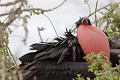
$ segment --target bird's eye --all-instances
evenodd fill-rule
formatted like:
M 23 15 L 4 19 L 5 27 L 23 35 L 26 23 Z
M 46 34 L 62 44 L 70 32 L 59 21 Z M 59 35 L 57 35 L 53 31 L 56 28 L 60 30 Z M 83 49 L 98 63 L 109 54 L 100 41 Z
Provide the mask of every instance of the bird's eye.
M 78 28 L 82 23 L 82 18 L 81 18 L 74 24 L 76 24 L 76 28 Z
M 87 19 L 88 25 L 92 25 L 90 19 Z

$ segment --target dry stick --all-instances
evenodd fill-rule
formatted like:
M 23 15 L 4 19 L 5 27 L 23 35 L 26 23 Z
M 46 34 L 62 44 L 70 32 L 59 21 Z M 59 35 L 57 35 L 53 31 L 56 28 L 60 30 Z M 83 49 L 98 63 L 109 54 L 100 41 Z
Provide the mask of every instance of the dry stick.
M 67 0 L 64 0 L 61 4 L 57 6 L 52 9 L 44 10 L 40 10 L 44 12 L 52 11 L 58 8 L 64 4 Z M 44 14 L 44 16 L 46 16 L 50 22 L 57 36 L 58 37 L 59 37 L 57 32 L 52 22 L 48 16 Z
M 103 9 L 107 9 L 105 8 L 109 6 L 113 3 L 111 3 L 103 7 L 98 9 L 94 12 L 89 15 L 88 17 L 92 16 L 94 14 L 99 11 Z
M 39 10 L 45 12 L 53 11 L 54 10 L 62 6 L 67 0 L 64 0 L 62 3 L 55 7 L 51 9 L 47 9 L 47 10 L 39 8 L 36 8 L 24 9 L 20 11 L 24 12 L 34 10 Z M 9 12 L 5 12 L 7 13 L 0 14 L 0 17 L 5 16 L 9 14 Z
M 90 15 L 91 13 L 91 9 L 89 3 L 87 1 L 87 3 L 89 10 Z
M 18 14 L 18 15 L 19 16 L 15 17 L 9 21 L 4 24 L 2 28 L 0 28 L 0 35 L 1 33 L 1 32 L 7 28 L 16 18 L 18 18 L 21 13 L 25 11 L 30 11 L 34 9 L 35 10 L 40 10 L 44 12 L 47 12 L 52 11 L 58 8 L 64 4 L 67 0 L 64 0 L 61 4 L 51 9 L 46 10 L 39 8 L 25 9 L 21 10 L 21 9 L 18 11 L 17 12 L 18 9 L 10 13 L 15 15 Z M 8 12 L 6 13 L 0 14 L 0 17 L 4 16 L 11 14 Z M 55 32 L 57 35 L 58 37 L 58 35 L 54 27 L 53 27 L 55 31 Z M 53 26 L 52 22 L 50 21 L 52 25 Z M 22 7 L 21 5 L 19 8 Z M 48 19 L 50 20 L 49 17 Z M 7 3 L 6 5 L 8 5 Z M 19 15 L 18 13 L 19 11 Z M 16 1 L 16 3 L 17 3 L 17 2 Z M 9 4 L 10 6 L 10 3 Z M 4 3 L 4 5 L 5 5 L 5 4 Z M 10 16 L 8 16 L 8 17 L 9 17 Z M 46 17 L 47 17 L 47 16 L 46 15 Z
M 35 10 L 39 10 L 45 12 L 53 11 L 54 10 L 62 6 L 67 0 L 64 0 L 62 3 L 55 7 L 54 8 L 45 10 L 46 9 L 37 8 L 25 9 L 21 11 L 28 11 Z
M 4 6 L 2 7 L 7 6 L 5 7 L 9 6 L 14 5 L 20 2 L 25 2 L 27 0 L 16 0 L 12 2 L 8 2 L 4 4 L 0 4 L 0 6 Z
M 95 10 L 95 23 L 97 28 L 97 17 L 96 12 L 97 14 L 96 10 L 97 12 L 98 1 L 99 0 L 97 0 Z
M 43 41 L 40 31 L 44 30 L 42 29 L 44 28 L 39 29 L 41 28 L 37 27 L 38 29 L 38 34 L 41 41 L 42 43 Z
M 50 10 L 52 11 L 58 8 L 64 4 L 67 0 L 64 0 L 61 4 L 57 6 Z
M 17 18 L 19 17 L 19 16 L 23 11 L 29 11 L 35 9 L 35 10 L 40 10 L 44 12 L 49 12 L 49 11 L 52 11 L 60 7 L 61 6 L 68 0 L 65 0 L 61 4 L 53 8 L 52 9 L 44 10 L 44 9 L 40 9 L 40 8 L 24 9 L 24 10 L 21 10 L 21 9 L 19 11 L 17 11 L 18 9 L 13 12 L 11 12 L 11 14 L 15 14 L 15 15 L 18 14 L 18 16 L 17 17 L 15 17 L 6 23 L 3 26 L 2 28 L 0 28 L 0 35 L 3 30 L 5 30 Z M 7 13 L 0 14 L 0 18 L 1 16 L 9 15 L 9 12 Z M 55 33 L 57 33 L 54 27 L 53 27 L 55 31 Z M 53 24 L 51 23 L 52 25 L 53 26 Z M 21 5 L 20 7 L 22 7 Z M 57 34 L 57 36 L 59 35 Z M 19 12 L 19 13 L 18 13 Z M 46 16 L 47 17 L 47 16 Z M 48 18 L 49 19 L 49 18 Z M 51 22 L 51 21 L 50 21 Z
M 57 36 L 58 37 L 59 37 L 54 25 L 53 24 L 49 17 L 47 15 L 43 14 L 46 18 L 47 16 L 47 18 L 50 22 Z
M 6 46 L 13 60 L 15 64 L 16 67 L 17 65 L 17 63 L 13 55 L 12 56 L 12 52 L 11 52 L 9 47 L 7 46 Z
M 0 14 L 0 17 L 5 16 L 9 14 L 9 12 L 5 12 L 7 13 Z
M 0 35 L 2 32 L 3 31 L 15 20 L 19 17 L 21 13 L 22 13 L 21 8 L 22 5 L 13 12 L 15 13 L 11 15 L 15 15 L 17 14 L 17 16 L 11 19 L 10 19 L 5 23 L 3 25 L 0 29 Z M 8 15 L 8 17 L 12 16 L 10 15 Z

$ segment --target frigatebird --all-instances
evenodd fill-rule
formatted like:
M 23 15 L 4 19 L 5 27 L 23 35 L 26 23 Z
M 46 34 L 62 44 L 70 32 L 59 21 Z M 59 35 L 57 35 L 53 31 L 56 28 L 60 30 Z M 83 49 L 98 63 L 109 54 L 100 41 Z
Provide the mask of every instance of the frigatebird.
M 74 36 L 70 29 L 69 32 L 66 28 L 66 32 L 64 34 L 65 37 L 58 37 L 54 39 L 56 41 L 52 42 L 45 42 L 35 43 L 30 46 L 31 48 L 29 49 L 34 51 L 29 53 L 28 53 L 19 58 L 21 62 L 20 67 L 22 71 L 24 74 L 24 80 L 64 80 L 71 80 L 76 77 L 76 74 L 80 74 L 86 79 L 87 77 L 91 77 L 89 78 L 94 79 L 95 75 L 91 72 L 88 72 L 88 66 L 90 65 L 83 57 L 86 55 L 92 53 L 90 52 L 95 52 L 96 54 L 102 51 L 104 52 L 106 57 L 111 60 L 114 64 L 112 65 L 118 64 L 118 58 L 116 58 L 118 54 L 117 54 L 113 52 L 110 53 L 110 49 L 109 42 L 112 45 L 112 40 L 110 41 L 108 41 L 108 40 L 104 32 L 98 28 L 93 26 L 92 25 L 89 19 L 85 17 L 81 18 L 76 22 L 77 33 L 77 36 Z M 114 55 L 117 60 L 114 63 Z M 113 56 L 110 56 L 111 55 Z

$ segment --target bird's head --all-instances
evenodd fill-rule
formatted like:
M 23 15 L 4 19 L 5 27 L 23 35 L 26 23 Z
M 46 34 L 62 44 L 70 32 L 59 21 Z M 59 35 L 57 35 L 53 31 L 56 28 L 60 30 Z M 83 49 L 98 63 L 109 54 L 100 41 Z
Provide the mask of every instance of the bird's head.
M 79 19 L 76 23 L 76 28 L 77 28 L 81 25 L 91 25 L 91 21 L 86 17 L 83 17 Z

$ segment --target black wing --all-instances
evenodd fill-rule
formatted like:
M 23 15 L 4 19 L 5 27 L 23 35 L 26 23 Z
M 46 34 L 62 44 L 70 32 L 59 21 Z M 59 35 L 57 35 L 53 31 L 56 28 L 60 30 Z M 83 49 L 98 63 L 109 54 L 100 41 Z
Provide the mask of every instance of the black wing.
M 78 42 L 76 37 L 73 35 L 72 35 L 70 31 L 66 31 L 65 36 L 65 38 L 59 37 L 61 38 L 55 38 L 56 42 L 47 43 L 45 42 L 32 44 L 31 46 L 31 50 L 35 50 L 37 51 L 33 52 L 23 55 L 20 59 L 20 60 L 22 63 L 26 62 L 30 63 L 29 62 L 40 60 L 44 60 L 48 59 L 46 60 L 57 61 L 59 63 L 64 60 L 65 61 L 84 62 L 85 60 L 83 59 L 84 55 L 84 54 Z
M 54 61 L 50 62 L 52 61 L 48 61 L 44 60 L 45 61 L 39 61 L 39 62 L 24 70 L 23 71 L 24 74 L 25 72 L 24 76 L 24 80 L 35 80 L 33 79 L 38 80 L 72 80 L 76 78 L 76 74 L 82 74 L 80 75 L 86 79 L 88 77 L 92 78 L 90 79 L 93 80 L 95 76 L 93 73 L 92 73 L 88 71 L 88 67 L 90 64 L 82 62 L 63 62 L 59 64 L 58 64 Z

